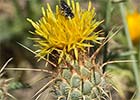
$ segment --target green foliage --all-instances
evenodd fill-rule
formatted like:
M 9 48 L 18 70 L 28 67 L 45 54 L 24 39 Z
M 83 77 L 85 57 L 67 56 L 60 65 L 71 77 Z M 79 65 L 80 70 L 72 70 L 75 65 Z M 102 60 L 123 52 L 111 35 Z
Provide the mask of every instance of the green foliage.
M 31 87 L 29 85 L 25 84 L 22 83 L 17 81 L 12 81 L 14 82 L 10 82 L 8 85 L 8 89 L 10 90 L 14 90 L 24 88 L 26 88 Z
M 12 8 L 13 9 L 7 9 L 10 10 L 10 14 L 9 12 L 6 12 L 6 8 L 3 8 L 3 14 L 1 14 L 0 19 L 0 42 L 6 39 L 16 38 L 15 37 L 15 36 L 19 36 L 22 37 L 22 36 L 26 30 L 30 27 L 27 21 L 26 20 L 29 16 L 33 18 L 34 19 L 38 18 L 40 15 L 41 9 L 40 11 L 41 5 L 41 1 L 39 0 L 27 0 L 25 3 L 25 5 L 20 5 L 20 1 L 16 0 L 11 0 L 12 3 L 9 2 L 9 3 L 4 2 L 3 6 L 5 4 L 8 6 Z

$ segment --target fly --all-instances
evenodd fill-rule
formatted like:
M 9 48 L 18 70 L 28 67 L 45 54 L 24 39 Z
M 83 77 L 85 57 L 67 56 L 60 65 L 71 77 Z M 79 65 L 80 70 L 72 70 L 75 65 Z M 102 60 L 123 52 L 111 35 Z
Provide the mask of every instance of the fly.
M 71 9 L 67 3 L 63 0 L 61 0 L 60 3 L 60 10 L 61 10 L 63 15 L 68 18 L 70 17 L 71 18 L 75 17 L 74 16 L 74 15 Z

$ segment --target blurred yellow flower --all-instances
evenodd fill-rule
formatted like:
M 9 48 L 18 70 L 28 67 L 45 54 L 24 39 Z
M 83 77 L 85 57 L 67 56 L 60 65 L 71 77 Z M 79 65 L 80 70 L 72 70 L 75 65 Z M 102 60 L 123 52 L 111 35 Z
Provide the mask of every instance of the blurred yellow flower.
M 97 40 L 101 38 L 97 36 L 100 32 L 101 31 L 95 32 L 94 31 L 98 25 L 99 26 L 102 22 L 99 22 L 95 20 L 94 15 L 95 17 L 95 12 L 94 8 L 91 7 L 91 2 L 89 2 L 88 9 L 86 10 L 81 9 L 79 3 L 80 2 L 76 2 L 73 0 L 67 0 L 67 4 L 71 7 L 72 12 L 74 15 L 74 17 L 73 18 L 67 17 L 63 14 L 62 13 L 61 9 L 57 4 L 56 7 L 56 11 L 54 14 L 49 4 L 47 4 L 47 9 L 42 8 L 43 17 L 37 22 L 33 22 L 32 20 L 28 19 L 28 21 L 32 24 L 35 29 L 35 33 L 34 31 L 33 34 L 40 37 L 34 38 L 33 39 L 36 43 L 37 46 L 39 46 L 39 50 L 36 51 L 39 56 L 42 57 L 43 57 L 50 54 L 54 51 L 58 51 L 57 52 L 59 55 L 59 62 L 61 61 L 63 57 L 65 57 L 70 54 L 74 54 L 74 56 L 77 60 L 78 58 L 78 54 L 80 50 L 85 51 L 85 47 L 89 47 L 93 46 L 88 42 L 91 41 L 98 42 Z
M 132 42 L 135 44 L 140 42 L 140 13 L 139 13 L 136 11 L 132 13 L 128 13 L 127 15 L 127 19 L 128 27 L 130 34 Z

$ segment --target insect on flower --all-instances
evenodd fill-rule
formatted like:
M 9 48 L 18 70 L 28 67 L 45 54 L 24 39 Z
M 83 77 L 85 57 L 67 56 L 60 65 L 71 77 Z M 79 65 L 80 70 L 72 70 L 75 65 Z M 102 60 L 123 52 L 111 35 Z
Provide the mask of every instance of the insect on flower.
M 63 0 L 61 0 L 60 3 L 60 10 L 61 10 L 63 15 L 68 18 L 70 17 L 71 18 L 75 17 L 74 16 L 74 15 L 71 9 L 67 3 Z

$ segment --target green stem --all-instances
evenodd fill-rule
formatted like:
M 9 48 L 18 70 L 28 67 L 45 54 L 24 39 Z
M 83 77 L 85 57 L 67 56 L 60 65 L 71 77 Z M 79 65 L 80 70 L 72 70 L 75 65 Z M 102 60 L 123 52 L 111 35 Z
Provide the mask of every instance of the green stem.
M 133 46 L 132 42 L 130 38 L 130 34 L 129 33 L 127 24 L 126 20 L 126 16 L 125 9 L 123 3 L 120 3 L 119 6 L 120 6 L 120 10 L 122 18 L 123 24 L 124 24 L 124 28 L 127 40 L 129 49 L 132 50 L 133 50 Z M 140 83 L 139 79 L 140 79 L 139 77 L 138 68 L 137 62 L 132 62 L 132 65 L 135 78 L 137 90 L 138 90 L 137 95 L 138 93 L 138 97 L 140 97 Z M 131 54 L 130 57 L 130 59 L 136 61 L 136 58 L 134 54 Z
M 106 12 L 106 16 L 105 20 L 106 18 L 105 22 L 106 20 L 105 27 L 105 38 L 108 34 L 110 25 L 111 13 L 111 5 L 112 7 L 111 3 L 112 5 L 111 0 L 110 0 L 108 1 L 107 2 L 107 7 Z M 106 56 L 108 56 L 107 53 L 108 44 L 105 44 L 103 51 L 103 62 L 106 62 L 108 57 Z M 105 72 L 105 70 L 106 66 L 103 67 L 103 72 Z
M 109 30 L 110 25 L 111 13 L 111 7 L 112 5 L 111 0 L 108 0 L 107 4 L 106 15 L 106 19 L 105 22 L 106 20 L 105 26 L 106 24 L 106 29 Z
M 138 49 L 138 69 L 140 69 L 140 42 L 139 40 Z M 139 90 L 138 94 L 139 92 L 138 98 L 139 100 L 140 96 L 140 88 L 139 86 Z

